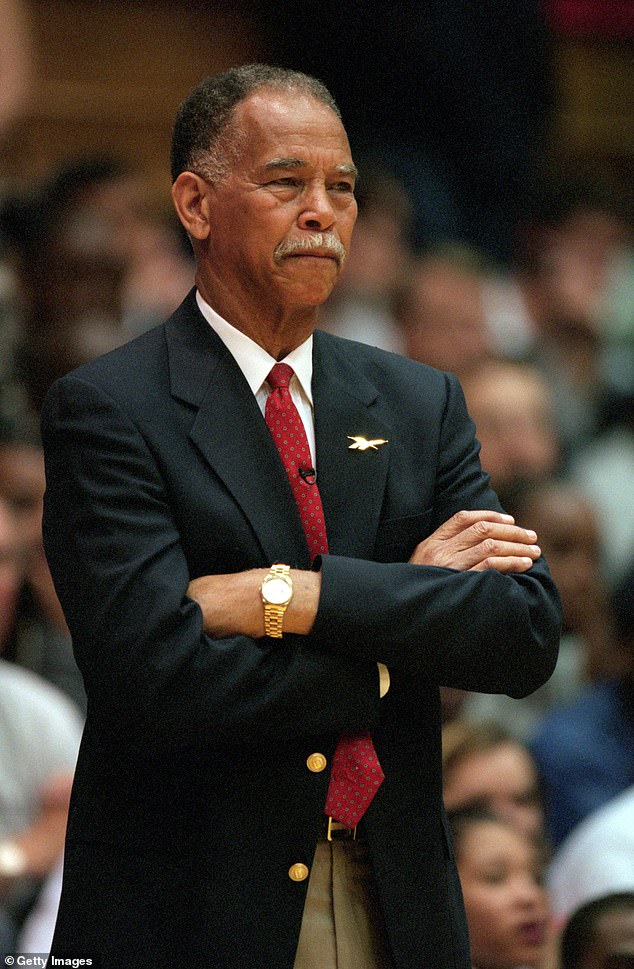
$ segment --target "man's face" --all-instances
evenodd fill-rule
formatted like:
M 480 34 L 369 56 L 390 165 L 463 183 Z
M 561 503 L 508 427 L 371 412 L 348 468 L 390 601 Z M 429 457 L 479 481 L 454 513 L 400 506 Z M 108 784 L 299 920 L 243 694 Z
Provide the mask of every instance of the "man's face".
M 542 963 L 546 950 L 549 919 L 548 899 L 540 880 L 540 862 L 538 850 L 530 840 L 505 823 L 486 821 L 473 826 L 464 834 L 458 854 L 458 864 L 468 921 L 473 964 L 491 969 L 508 969 L 512 966 L 536 966 Z
M 449 771 L 444 783 L 444 799 L 446 808 L 451 811 L 467 806 L 470 802 L 481 802 L 496 815 L 507 819 L 530 838 L 537 839 L 543 834 L 543 814 L 539 798 L 537 773 L 529 754 L 520 744 L 509 741 L 479 752 L 475 752 L 458 760 Z
M 596 923 L 593 939 L 583 956 L 579 969 L 631 969 L 634 965 L 634 909 L 625 905 L 622 909 L 604 913 Z
M 470 413 L 476 424 L 476 434 L 482 445 L 481 458 L 483 467 L 491 476 L 493 488 L 500 489 L 522 479 L 538 479 L 553 473 L 558 457 L 558 442 L 551 418 L 551 406 L 547 388 L 536 373 L 502 367 L 488 368 L 463 383 Z
M 409 356 L 438 368 L 459 374 L 476 365 L 487 356 L 489 341 L 482 299 L 482 285 L 478 274 L 439 259 L 428 261 L 417 270 L 410 302 L 407 308 L 406 335 Z
M 44 457 L 41 448 L 25 444 L 6 443 L 0 447 L 0 499 L 11 507 L 21 540 L 30 553 L 39 550 L 42 542 L 42 511 L 45 482 Z
M 256 91 L 236 107 L 234 121 L 241 138 L 237 160 L 226 178 L 210 187 L 208 198 L 209 232 L 203 265 L 199 266 L 202 283 L 209 282 L 212 294 L 225 291 L 243 293 L 248 305 L 256 301 L 264 312 L 280 313 L 319 305 L 328 297 L 341 270 L 357 214 L 354 195 L 355 171 L 345 130 L 332 110 L 310 96 L 267 89 Z M 314 249 L 294 247 L 314 245 Z

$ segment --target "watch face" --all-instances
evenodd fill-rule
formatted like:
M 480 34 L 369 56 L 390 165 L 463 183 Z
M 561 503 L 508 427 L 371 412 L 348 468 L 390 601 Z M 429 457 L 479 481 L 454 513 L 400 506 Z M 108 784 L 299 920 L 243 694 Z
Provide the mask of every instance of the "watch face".
M 290 600 L 291 594 L 291 589 L 286 581 L 280 578 L 274 578 L 266 581 L 262 591 L 266 601 L 272 604 L 279 605 L 285 604 Z

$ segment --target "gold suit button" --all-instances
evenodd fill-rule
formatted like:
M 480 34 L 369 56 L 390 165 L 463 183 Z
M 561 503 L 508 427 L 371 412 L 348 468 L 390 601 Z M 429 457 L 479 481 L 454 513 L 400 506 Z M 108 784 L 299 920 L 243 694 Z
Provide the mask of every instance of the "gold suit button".
M 295 863 L 290 868 L 288 873 L 291 880 L 298 882 L 305 880 L 309 874 L 309 869 L 304 863 Z
M 309 770 L 315 773 L 321 772 L 327 767 L 327 758 L 321 753 L 315 752 L 308 756 L 306 763 Z

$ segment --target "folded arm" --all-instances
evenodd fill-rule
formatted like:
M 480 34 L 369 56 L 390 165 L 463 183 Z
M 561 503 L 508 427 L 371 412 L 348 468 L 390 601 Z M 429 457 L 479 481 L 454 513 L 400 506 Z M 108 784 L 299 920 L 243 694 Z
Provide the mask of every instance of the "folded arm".
M 284 640 L 263 638 L 263 613 L 259 590 L 266 568 L 192 579 L 190 550 L 202 547 L 199 525 L 181 499 L 183 458 L 171 463 L 171 482 L 166 479 L 164 432 L 159 418 L 146 433 L 128 414 L 128 406 L 87 381 L 71 375 L 56 386 L 45 404 L 42 424 L 47 464 L 44 528 L 46 551 L 93 705 L 116 731 L 122 718 L 150 745 L 220 744 L 284 735 L 291 729 L 307 734 L 371 726 L 380 714 L 378 661 L 392 669 L 413 670 L 435 683 L 514 693 L 533 688 L 547 677 L 557 652 L 558 608 L 546 567 L 536 556 L 535 535 L 520 528 L 498 510 L 482 513 L 480 501 L 495 501 L 483 482 L 471 431 L 449 434 L 438 476 L 435 531 L 412 548 L 410 562 L 387 563 L 325 555 L 320 572 L 295 572 L 296 595 L 285 617 Z M 205 538 L 211 559 L 226 560 L 232 539 L 221 511 Z M 180 429 L 171 447 L 191 447 Z M 236 514 L 232 522 L 243 539 L 244 521 Z M 210 502 L 228 502 L 217 487 Z M 254 542 L 251 561 L 261 560 Z M 213 482 L 205 471 L 205 488 Z
M 526 572 L 540 555 L 536 532 L 515 525 L 512 516 L 489 510 L 460 511 L 427 538 L 417 545 L 410 559 L 410 564 L 434 566 L 474 572 L 492 569 L 504 574 Z M 258 638 L 264 635 L 263 611 L 259 590 L 268 569 L 254 569 L 247 572 L 199 577 L 188 585 L 187 595 L 199 604 L 203 614 L 203 628 L 207 634 L 218 637 L 240 635 Z M 321 574 L 313 571 L 292 570 L 293 597 L 284 617 L 284 632 L 307 635 L 311 632 L 318 612 L 321 587 Z

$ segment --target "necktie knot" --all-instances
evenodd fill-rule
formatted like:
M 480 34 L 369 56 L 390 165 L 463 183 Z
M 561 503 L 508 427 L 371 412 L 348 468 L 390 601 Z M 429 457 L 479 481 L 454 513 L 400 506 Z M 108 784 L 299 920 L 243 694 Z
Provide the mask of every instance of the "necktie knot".
M 288 388 L 294 373 L 293 369 L 288 364 L 282 363 L 276 363 L 271 370 L 267 378 L 269 384 L 273 390 Z

